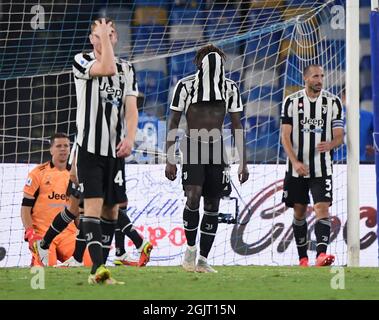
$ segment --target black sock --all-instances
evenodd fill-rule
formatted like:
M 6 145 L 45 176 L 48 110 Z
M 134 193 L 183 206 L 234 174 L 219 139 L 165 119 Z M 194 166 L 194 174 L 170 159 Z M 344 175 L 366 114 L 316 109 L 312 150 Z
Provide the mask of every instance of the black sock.
M 320 253 L 326 253 L 329 242 L 331 225 L 329 218 L 325 218 L 317 221 L 315 225 L 315 232 L 317 245 L 316 252 L 317 250 L 317 254 L 316 256 L 318 257 Z
M 50 226 L 41 242 L 41 248 L 44 249 L 48 249 L 51 243 L 57 235 L 61 233 L 68 225 L 70 223 L 75 219 L 75 215 L 73 215 L 67 208 L 63 209 L 60 213 L 56 215 L 51 225 Z
M 119 227 L 116 227 L 115 230 L 115 246 L 116 256 L 121 256 L 126 252 L 125 249 L 125 236 L 121 231 Z
M 85 216 L 82 220 L 83 230 L 85 235 L 86 241 L 93 265 L 92 264 L 91 274 L 95 274 L 98 267 L 103 264 L 103 259 L 102 236 L 102 229 L 100 223 L 100 219 L 95 217 L 87 217 Z
M 118 226 L 122 235 L 122 237 L 116 233 L 116 251 L 117 255 L 121 255 L 125 253 L 124 244 L 124 235 L 131 239 L 137 249 L 141 246 L 143 242 L 143 238 L 134 227 L 132 223 L 127 215 L 126 208 L 120 208 L 119 210 L 118 221 Z M 119 248 L 121 253 L 123 250 L 123 253 L 119 254 L 117 252 L 118 247 Z
M 102 238 L 103 254 L 103 263 L 105 264 L 107 260 L 113 239 L 114 234 L 116 225 L 117 224 L 117 220 L 110 220 L 102 218 L 101 219 Z
M 200 237 L 200 256 L 207 258 L 213 244 L 216 234 L 218 226 L 218 212 L 212 212 L 204 211 L 204 214 L 201 222 L 200 231 L 201 236 Z
M 294 217 L 292 226 L 299 257 L 299 259 L 301 259 L 305 257 L 309 257 L 307 255 L 308 244 L 307 233 L 307 223 L 306 219 L 300 220 L 295 219 Z
M 199 209 L 192 209 L 187 206 L 189 205 L 186 205 L 183 214 L 183 220 L 185 233 L 187 241 L 188 246 L 193 246 L 196 244 L 196 240 L 197 232 L 199 221 Z
M 86 248 L 86 242 L 84 233 L 83 228 L 83 223 L 82 218 L 83 220 L 83 215 L 81 214 L 79 219 L 78 232 L 76 239 L 75 249 L 73 255 L 76 261 L 81 262 L 83 261 L 83 258 L 84 252 Z

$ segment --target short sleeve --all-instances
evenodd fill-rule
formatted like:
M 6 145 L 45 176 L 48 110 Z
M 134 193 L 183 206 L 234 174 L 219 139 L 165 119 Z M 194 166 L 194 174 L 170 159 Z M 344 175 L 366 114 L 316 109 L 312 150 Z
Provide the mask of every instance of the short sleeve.
M 170 107 L 171 110 L 177 111 L 181 112 L 185 110 L 185 106 L 188 94 L 185 86 L 182 81 L 179 81 L 175 87 L 174 89 L 172 101 Z
M 133 65 L 128 62 L 124 62 L 126 63 L 123 63 L 123 69 L 125 74 L 126 80 L 125 96 L 135 96 L 137 97 L 139 93 L 138 88 L 137 80 L 136 77 L 136 73 Z
M 92 66 L 96 61 L 96 59 L 92 59 L 86 54 L 80 53 L 76 55 L 75 55 L 73 63 L 73 72 L 76 78 L 87 80 L 91 79 L 90 73 L 90 69 Z
M 284 101 L 282 106 L 281 115 L 281 120 L 282 124 L 288 124 L 292 125 L 294 123 L 292 122 L 293 116 L 293 101 L 289 98 L 291 97 L 287 97 Z
M 38 189 L 39 189 L 40 185 L 41 178 L 39 174 L 38 173 L 38 168 L 36 168 L 29 172 L 29 173 L 26 181 L 24 187 L 23 191 L 27 194 L 34 197 L 35 194 Z
M 229 113 L 238 112 L 242 112 L 243 110 L 243 106 L 241 97 L 240 92 L 238 87 L 235 83 L 231 83 L 230 88 L 227 84 L 227 99 L 226 104 L 227 102 L 227 109 Z
M 332 105 L 332 128 L 344 128 L 344 117 L 342 105 L 341 100 L 337 97 L 336 97 Z

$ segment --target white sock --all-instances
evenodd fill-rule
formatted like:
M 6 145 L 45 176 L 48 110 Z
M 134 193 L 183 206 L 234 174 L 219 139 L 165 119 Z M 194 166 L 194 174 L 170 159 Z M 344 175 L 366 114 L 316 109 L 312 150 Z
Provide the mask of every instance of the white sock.
M 192 252 L 196 251 L 196 245 L 192 246 L 187 246 L 188 250 L 190 250 Z

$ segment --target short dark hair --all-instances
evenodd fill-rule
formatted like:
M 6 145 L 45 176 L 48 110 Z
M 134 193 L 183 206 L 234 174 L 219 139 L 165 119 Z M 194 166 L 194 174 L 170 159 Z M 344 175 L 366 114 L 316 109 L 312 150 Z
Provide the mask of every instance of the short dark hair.
M 69 139 L 68 135 L 62 132 L 58 132 L 56 133 L 55 133 L 51 136 L 50 141 L 50 146 L 54 146 L 53 145 L 55 141 L 55 139 L 61 138 L 65 138 L 69 140 Z
M 204 57 L 208 54 L 212 52 L 217 52 L 221 57 L 224 62 L 226 60 L 226 56 L 224 52 L 222 50 L 211 44 L 209 44 L 199 49 L 197 52 L 193 62 L 197 67 L 199 70 L 201 67 L 201 63 Z
M 112 26 L 115 30 L 116 26 L 114 20 L 110 18 L 106 17 L 102 17 L 95 19 L 91 24 L 91 34 L 96 26 L 96 21 L 100 23 L 102 19 L 105 19 L 106 24 L 110 22 L 112 23 Z
M 305 67 L 303 71 L 303 76 L 305 76 L 312 67 L 318 67 L 322 68 L 322 65 L 317 63 L 312 63 L 314 64 L 310 64 Z

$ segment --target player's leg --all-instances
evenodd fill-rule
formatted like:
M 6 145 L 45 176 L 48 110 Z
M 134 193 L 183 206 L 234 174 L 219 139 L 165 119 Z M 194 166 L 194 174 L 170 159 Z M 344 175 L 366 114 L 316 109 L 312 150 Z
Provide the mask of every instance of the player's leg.
M 309 187 L 306 179 L 293 177 L 287 174 L 284 180 L 283 192 L 283 196 L 282 200 L 286 205 L 286 206 L 294 209 L 294 214 L 292 226 L 293 231 L 298 253 L 299 257 L 299 266 L 308 266 L 308 257 L 307 253 L 308 245 L 308 240 L 307 236 L 308 232 L 308 228 L 306 218 L 307 206 L 309 202 Z
M 210 251 L 214 242 L 218 226 L 218 222 L 219 208 L 220 198 L 214 198 L 204 197 L 204 215 L 203 215 L 200 227 L 200 253 L 196 269 L 197 272 L 210 272 L 217 273 L 217 271 L 211 267 L 208 263 L 207 259 Z
M 125 247 L 125 236 L 128 236 L 133 242 L 137 249 L 142 245 L 143 239 L 139 233 L 135 230 L 132 223 L 127 215 L 127 208 L 128 200 L 124 203 L 119 205 L 119 209 L 118 220 L 117 225 L 115 231 L 115 241 L 116 257 L 114 261 L 114 265 L 123 265 L 138 266 L 139 260 L 134 259 L 126 252 Z
M 182 265 L 185 270 L 190 272 L 194 272 L 196 267 L 196 257 L 197 253 L 196 246 L 196 241 L 199 222 L 199 209 L 202 192 L 202 186 L 204 182 L 204 165 L 198 164 L 184 164 L 182 168 L 182 182 L 185 195 L 187 199 L 183 213 L 183 222 L 185 234 L 187 241 L 187 246 Z
M 102 241 L 103 253 L 103 262 L 105 265 L 107 260 L 109 253 L 113 239 L 117 222 L 118 212 L 118 205 L 112 205 L 104 204 L 101 216 Z
M 49 251 L 48 258 L 48 266 L 55 266 L 57 263 L 57 248 L 54 242 L 50 245 L 50 246 L 48 250 Z
M 127 202 L 119 207 L 118 221 L 115 233 L 116 251 L 116 258 L 114 262 L 117 265 L 144 266 L 148 263 L 150 259 L 150 255 L 153 248 L 150 242 L 143 238 L 134 227 L 127 214 Z M 140 258 L 137 260 L 131 258 L 125 250 L 125 235 L 130 239 L 131 239 L 140 254 Z
M 69 202 L 69 206 L 63 209 L 54 219 L 49 228 L 46 232 L 42 240 L 38 240 L 35 245 L 38 256 L 42 264 L 46 265 L 46 263 L 49 259 L 48 256 L 49 250 L 48 250 L 51 243 L 55 238 L 57 236 L 78 216 L 79 212 L 79 203 L 80 191 L 78 186 L 71 181 L 69 181 L 67 193 L 70 197 Z
M 93 263 L 88 281 L 90 284 L 103 283 L 110 278 L 110 272 L 104 267 L 103 262 L 102 233 L 100 222 L 100 218 L 104 201 L 103 198 L 103 192 L 105 183 L 104 178 L 105 175 L 104 168 L 107 165 L 106 158 L 94 155 L 79 147 L 78 150 L 77 166 L 79 183 L 83 186 L 84 210 L 84 216 L 82 220 L 83 230 L 86 240 L 88 249 Z
M 326 266 L 330 265 L 334 262 L 335 258 L 334 256 L 326 253 L 330 238 L 330 234 L 331 224 L 329 216 L 329 208 L 332 202 L 333 197 L 332 182 L 332 178 L 333 177 L 329 176 L 325 178 L 315 178 L 311 180 L 311 190 L 313 199 L 315 204 L 314 206 L 315 214 L 316 214 L 315 233 L 317 245 L 316 249 L 317 253 L 316 258 L 316 266 Z
M 229 195 L 231 191 L 230 180 L 230 167 L 224 163 L 222 164 L 209 164 L 204 166 L 205 170 L 204 172 L 205 178 L 203 186 L 202 194 L 204 197 L 204 215 L 203 215 L 200 227 L 200 254 L 196 268 L 196 272 L 218 272 L 208 265 L 207 259 L 215 239 L 218 226 L 219 205 L 221 197 Z M 210 152 L 214 148 L 218 148 L 215 150 L 223 150 L 221 145 L 215 143 L 211 145 Z M 212 152 L 212 161 L 215 161 L 214 154 Z

